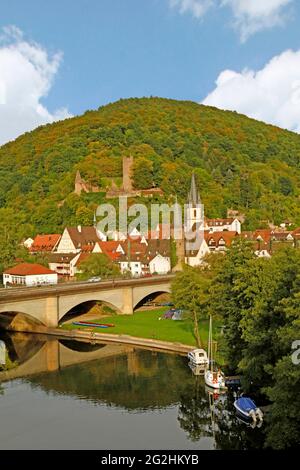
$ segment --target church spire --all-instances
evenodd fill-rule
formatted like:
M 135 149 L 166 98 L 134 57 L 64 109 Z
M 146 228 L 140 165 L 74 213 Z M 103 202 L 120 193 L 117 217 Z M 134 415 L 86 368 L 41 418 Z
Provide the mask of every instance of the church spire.
M 193 205 L 194 206 L 201 203 L 200 195 L 199 194 L 196 184 L 195 176 L 194 171 L 192 174 L 190 191 L 189 194 L 188 199 L 188 203 Z

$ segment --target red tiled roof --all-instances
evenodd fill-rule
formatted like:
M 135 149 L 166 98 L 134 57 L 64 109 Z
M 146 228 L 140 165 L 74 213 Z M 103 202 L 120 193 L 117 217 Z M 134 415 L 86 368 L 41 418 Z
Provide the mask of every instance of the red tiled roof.
M 4 270 L 4 274 L 19 275 L 19 276 L 36 275 L 52 274 L 56 274 L 55 272 L 41 265 L 37 264 L 25 263 L 23 263 L 16 266 L 5 271 Z
M 70 264 L 70 263 L 77 255 L 78 254 L 70 253 L 51 253 L 48 258 L 48 262 L 52 264 Z
M 122 253 L 116 251 L 119 246 L 123 247 L 122 246 L 122 242 L 118 241 L 107 241 L 105 242 L 99 242 L 100 247 L 102 251 L 102 253 L 109 257 L 112 261 L 118 260 Z
M 33 244 L 31 245 L 30 250 L 32 252 L 39 252 L 43 251 L 47 252 L 51 252 L 54 248 L 58 242 L 60 240 L 61 236 L 60 234 L 49 234 L 45 235 L 37 235 L 34 240 Z
M 98 235 L 96 228 L 92 226 L 83 226 L 79 227 L 67 227 L 67 230 L 72 241 L 76 249 L 88 246 L 90 246 L 94 247 L 95 244 L 100 241 L 100 237 Z
M 125 242 L 123 242 L 122 247 L 125 253 L 124 255 L 120 254 L 120 261 L 129 261 L 129 257 L 131 261 L 137 261 L 145 263 L 148 263 L 159 254 L 165 257 L 170 257 L 170 240 L 148 240 L 148 245 L 143 244 L 138 242 L 130 244 L 130 254 L 128 251 L 128 244 Z
M 209 241 L 212 240 L 217 244 L 215 245 L 219 247 L 220 241 L 224 240 L 226 247 L 230 246 L 232 242 L 233 239 L 238 236 L 238 233 L 234 231 L 211 232 L 210 232 L 205 231 L 204 234 L 205 241 L 209 244 Z
M 105 255 L 109 257 L 112 261 L 116 261 L 121 257 L 122 253 L 117 252 L 107 251 L 108 252 L 104 252 Z
M 81 253 L 77 260 L 76 261 L 74 265 L 78 267 L 82 262 L 92 255 L 91 253 Z
M 107 251 L 111 251 L 116 250 L 121 243 L 122 242 L 118 241 L 110 240 L 111 241 L 107 241 L 99 242 L 99 245 L 101 249 Z
M 271 237 L 272 230 L 270 229 L 259 229 L 255 231 L 254 230 L 253 237 L 255 239 L 259 238 L 258 237 L 262 238 L 264 242 L 269 242 Z

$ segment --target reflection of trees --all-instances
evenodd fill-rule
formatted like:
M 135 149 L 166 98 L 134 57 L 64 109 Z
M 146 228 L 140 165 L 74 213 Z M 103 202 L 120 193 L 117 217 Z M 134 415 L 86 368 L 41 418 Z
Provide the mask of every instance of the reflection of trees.
M 230 395 L 223 395 L 215 399 L 209 396 L 205 389 L 203 381 L 197 377 L 193 385 L 187 386 L 182 395 L 180 400 L 178 420 L 181 428 L 186 432 L 190 440 L 195 442 L 199 440 L 203 437 L 213 437 L 216 448 L 224 450 L 258 449 L 263 447 L 264 438 L 263 434 L 263 430 L 249 428 L 244 423 L 240 423 L 236 417 L 235 410 L 233 406 L 233 397 Z
M 186 359 L 173 355 L 137 350 L 129 355 L 135 354 L 134 373 L 129 372 L 129 356 L 125 354 L 105 359 L 105 358 L 66 368 L 49 374 L 45 373 L 26 379 L 35 387 L 40 387 L 46 391 L 83 398 L 111 406 L 118 406 L 130 410 L 141 410 L 163 408 L 179 402 L 184 387 L 192 386 L 194 379 L 186 365 Z
M 265 423 L 261 429 L 251 429 L 236 419 L 233 398 L 229 393 L 214 400 L 212 410 L 209 404 L 209 397 L 204 385 L 203 377 L 192 375 L 185 358 L 174 355 L 142 350 L 134 350 L 128 354 L 118 355 L 68 367 L 57 371 L 35 375 L 26 379 L 33 388 L 40 388 L 48 392 L 66 395 L 93 401 L 95 404 L 104 403 L 108 406 L 116 406 L 131 411 L 139 411 L 159 409 L 163 409 L 171 405 L 178 405 L 178 423 L 191 441 L 196 442 L 202 438 L 209 438 L 214 440 L 216 449 L 255 449 L 262 448 L 264 441 Z M 24 343 L 21 336 L 15 336 L 11 342 L 6 342 L 9 347 L 9 361 L 13 358 L 30 357 L 32 353 L 28 338 Z M 42 343 L 43 338 L 35 338 L 33 342 L 33 350 L 38 349 Z M 4 392 L 0 385 L 0 394 Z
M 210 411 L 208 405 L 208 400 L 205 391 L 203 379 L 200 383 L 199 377 L 195 377 L 193 383 L 186 386 L 180 398 L 178 421 L 182 429 L 187 433 L 188 437 L 191 441 L 197 441 L 202 437 L 212 435 L 210 416 Z
M 235 410 L 233 406 L 233 395 L 228 394 L 215 404 L 216 412 L 215 411 L 216 425 L 217 423 L 215 435 L 217 448 L 224 450 L 235 450 L 258 449 L 262 449 L 264 440 L 263 429 L 252 429 L 244 423 L 239 421 L 236 416 Z
M 4 366 L 4 364 L 0 365 L 0 372 L 3 371 L 8 371 L 17 367 L 18 365 L 18 363 L 14 361 L 11 360 L 9 356 L 8 352 L 6 352 L 6 362 Z

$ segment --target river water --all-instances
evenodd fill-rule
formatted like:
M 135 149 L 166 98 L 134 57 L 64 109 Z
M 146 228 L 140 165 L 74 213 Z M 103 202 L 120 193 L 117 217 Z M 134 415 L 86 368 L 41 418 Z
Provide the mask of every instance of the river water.
M 263 444 L 263 429 L 251 429 L 237 419 L 234 411 L 232 394 L 211 395 L 205 387 L 202 375 L 195 375 L 188 365 L 187 357 L 139 349 L 129 346 L 113 344 L 92 344 L 37 335 L 6 334 L 0 334 L 0 346 L 5 364 L 0 365 L 0 449 L 186 449 L 244 449 L 261 448 Z

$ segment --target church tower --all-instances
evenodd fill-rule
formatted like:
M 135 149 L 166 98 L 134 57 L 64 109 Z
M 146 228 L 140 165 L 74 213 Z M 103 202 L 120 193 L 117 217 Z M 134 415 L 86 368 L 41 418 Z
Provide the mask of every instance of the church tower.
M 198 228 L 202 228 L 204 224 L 204 217 L 203 208 L 198 190 L 196 185 L 195 174 L 192 174 L 190 191 L 188 196 L 188 200 L 186 210 L 186 219 L 185 223 L 187 232 L 194 231 L 196 227 Z

